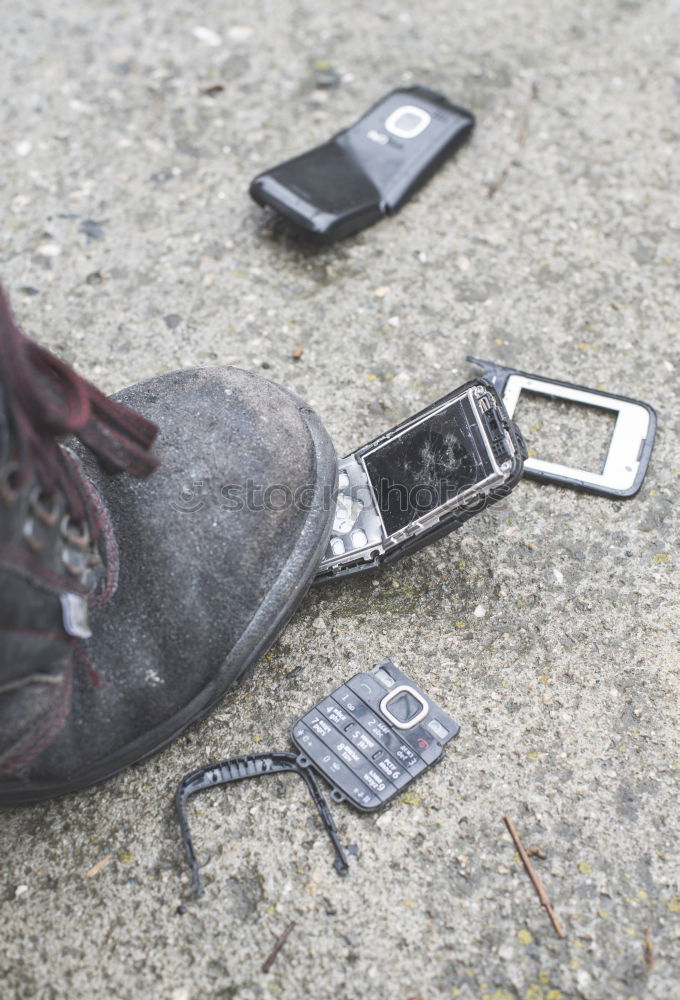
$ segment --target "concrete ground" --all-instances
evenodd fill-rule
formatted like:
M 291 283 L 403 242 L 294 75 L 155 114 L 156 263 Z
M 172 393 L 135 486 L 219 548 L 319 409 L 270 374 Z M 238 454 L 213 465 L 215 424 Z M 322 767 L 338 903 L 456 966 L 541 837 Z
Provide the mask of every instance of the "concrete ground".
M 39 0 L 22 5 L 1 0 L 2 158 L 0 272 L 23 327 L 109 390 L 174 367 L 227 362 L 262 372 L 295 390 L 319 411 L 342 454 L 468 378 L 467 353 L 650 401 L 659 411 L 659 431 L 649 474 L 639 497 L 623 503 L 523 482 L 499 510 L 483 513 L 454 535 L 384 572 L 313 591 L 257 670 L 209 718 L 164 753 L 90 792 L 2 814 L 0 994 L 9 1000 L 80 998 L 323 998 L 532 1000 L 680 998 L 680 857 L 678 847 L 678 486 L 680 23 L 679 0 L 386 2 L 370 5 L 344 0 L 235 0 L 224 2 Z M 329 847 L 301 784 L 290 778 L 239 786 L 195 799 L 191 816 L 207 889 L 202 901 L 192 899 L 171 801 L 179 776 L 206 761 L 255 749 L 286 748 L 289 724 L 340 680 L 390 654 L 461 722 L 461 733 L 440 764 L 381 815 L 334 809 L 344 843 L 354 845 L 349 879 L 335 876 Z M 331 249 L 312 252 L 248 199 L 253 174 L 331 135 L 398 83 L 430 84 L 477 113 L 474 140 L 397 216 Z M 517 414 L 529 441 L 596 467 L 604 435 L 596 416 L 579 432 L 584 414 L 525 408 Z M 502 815 L 513 816 L 526 843 L 548 855 L 534 861 L 567 934 L 557 938 L 508 837 Z M 292 920 L 296 924 L 268 975 L 260 970 L 276 938 Z

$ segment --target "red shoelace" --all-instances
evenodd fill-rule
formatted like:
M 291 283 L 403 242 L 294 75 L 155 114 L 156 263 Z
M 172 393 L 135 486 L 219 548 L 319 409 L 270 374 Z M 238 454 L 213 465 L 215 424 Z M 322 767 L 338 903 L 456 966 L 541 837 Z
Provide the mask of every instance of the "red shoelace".
M 76 520 L 88 520 L 95 534 L 97 526 L 89 519 L 86 501 L 57 442 L 59 438 L 74 434 L 97 455 L 108 472 L 126 471 L 139 478 L 147 475 L 159 464 L 151 449 L 158 430 L 156 425 L 124 406 L 111 400 L 57 357 L 25 336 L 15 325 L 6 297 L 0 287 L 0 374 L 10 435 L 11 451 L 7 458 L 12 464 L 12 486 L 19 490 L 36 474 L 46 493 L 61 490 L 66 496 L 71 515 Z

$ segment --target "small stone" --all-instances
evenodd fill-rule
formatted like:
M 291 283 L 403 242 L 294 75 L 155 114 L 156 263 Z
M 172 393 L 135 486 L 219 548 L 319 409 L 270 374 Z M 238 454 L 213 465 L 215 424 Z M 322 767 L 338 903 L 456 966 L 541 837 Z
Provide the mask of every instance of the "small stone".
M 312 627 L 320 630 L 325 628 L 326 626 L 324 619 L 321 617 L 317 617 L 312 623 Z
M 16 143 L 14 148 L 17 155 L 23 157 L 29 155 L 32 149 L 32 144 L 30 140 L 26 139 L 20 141 Z
M 174 175 L 171 170 L 163 170 L 154 173 L 150 176 L 150 180 L 155 183 L 159 184 L 164 183 L 172 179 Z
M 231 41 L 245 41 L 252 37 L 253 33 L 252 27 L 243 25 L 234 25 L 228 29 L 227 35 Z
M 341 81 L 341 75 L 329 64 L 322 61 L 316 61 L 314 69 L 314 75 L 315 85 L 319 88 L 326 89 L 330 89 L 339 85 Z
M 52 258 L 58 256 L 61 252 L 61 247 L 57 244 L 53 242 L 40 244 L 35 251 L 39 255 L 48 258 Z
M 32 286 L 20 286 L 19 291 L 23 294 L 29 296 L 34 296 L 39 294 L 39 290 Z
M 177 328 L 182 321 L 182 316 L 178 314 L 169 314 L 164 317 L 164 321 L 167 327 L 172 330 Z
M 400 323 L 400 318 L 397 316 L 393 316 L 389 318 L 388 323 L 391 327 L 395 328 L 399 327 Z
M 212 29 L 208 27 L 199 25 L 192 28 L 192 33 L 197 40 L 210 47 L 219 47 L 222 43 L 221 37 Z
M 184 905 L 179 905 L 176 910 L 176 913 L 181 916 L 186 914 L 188 911 L 187 912 L 187 907 Z
M 19 898 L 24 895 L 28 892 L 28 886 L 25 884 L 21 884 L 16 887 L 14 894 L 15 898 Z
M 85 279 L 86 284 L 92 286 L 96 286 L 102 284 L 103 278 L 100 271 L 95 271 L 87 275 Z
M 592 985 L 592 978 L 586 969 L 579 969 L 575 976 L 578 989 L 583 995 L 587 995 Z
M 486 614 L 486 610 L 484 606 L 480 604 L 475 608 L 473 613 L 475 617 L 480 618 L 484 617 Z
M 420 796 L 414 791 L 409 791 L 402 795 L 401 801 L 406 804 L 416 806 L 420 806 L 421 802 Z
M 104 232 L 102 223 L 96 221 L 91 219 L 83 219 L 77 231 L 87 236 L 88 241 L 92 240 L 101 239 L 104 237 Z

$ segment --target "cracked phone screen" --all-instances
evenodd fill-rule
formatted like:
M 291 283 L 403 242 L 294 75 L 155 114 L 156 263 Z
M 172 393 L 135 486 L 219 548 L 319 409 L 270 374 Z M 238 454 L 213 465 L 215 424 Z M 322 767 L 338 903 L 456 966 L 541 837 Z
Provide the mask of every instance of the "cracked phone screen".
M 453 407 L 449 407 L 382 445 L 363 459 L 387 533 L 392 534 L 445 503 L 479 481 L 481 461 L 469 430 L 457 422 L 452 412 Z

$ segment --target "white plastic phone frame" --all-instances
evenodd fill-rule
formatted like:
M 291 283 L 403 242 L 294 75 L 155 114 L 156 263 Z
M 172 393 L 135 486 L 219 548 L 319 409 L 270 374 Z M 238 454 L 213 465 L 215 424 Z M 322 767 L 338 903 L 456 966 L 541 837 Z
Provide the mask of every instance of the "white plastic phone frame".
M 652 417 L 648 409 L 640 403 L 609 396 L 582 388 L 533 378 L 523 374 L 509 374 L 503 390 L 503 401 L 509 415 L 512 419 L 522 390 L 615 412 L 617 416 L 603 471 L 597 473 L 535 458 L 527 458 L 524 464 L 525 472 L 533 471 L 541 475 L 559 477 L 563 480 L 571 480 L 581 485 L 627 493 L 633 489 L 636 483 L 644 444 L 649 434 Z

